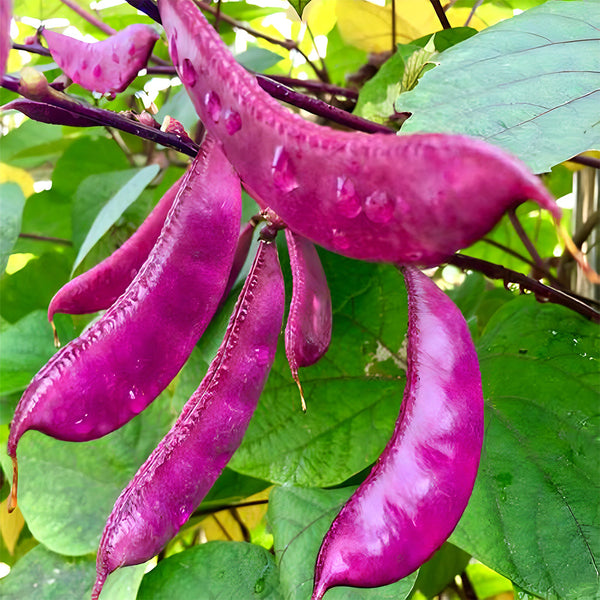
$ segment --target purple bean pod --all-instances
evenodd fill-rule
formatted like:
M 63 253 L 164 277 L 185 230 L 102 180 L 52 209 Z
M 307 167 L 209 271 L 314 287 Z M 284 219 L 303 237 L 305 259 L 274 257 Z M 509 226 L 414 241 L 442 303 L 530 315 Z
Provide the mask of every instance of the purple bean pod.
M 400 412 L 393 436 L 369 475 L 344 506 L 333 522 L 323 541 L 317 560 L 312 600 L 320 600 L 328 589 L 335 586 L 374 587 L 390 584 L 407 576 L 427 560 L 451 534 L 467 505 L 476 477 L 483 440 L 483 397 L 477 356 L 464 318 L 450 299 L 425 276 L 415 269 L 408 267 L 403 270 L 408 291 L 408 357 L 407 380 Z
M 241 218 L 241 197 L 239 181 L 215 140 L 208 136 L 181 185 L 158 241 L 138 274 L 124 293 L 99 320 L 59 351 L 34 377 L 17 405 L 8 440 L 8 454 L 13 458 L 14 472 L 11 508 L 15 506 L 17 477 L 16 450 L 18 441 L 27 430 L 34 429 L 61 440 L 84 441 L 98 438 L 122 426 L 148 406 L 169 383 L 181 368 L 210 321 L 220 301 L 231 269 Z
M 325 354 L 331 341 L 332 323 L 332 311 L 331 298 L 324 271 L 315 247 L 309 240 L 287 228 L 285 232 L 290 260 L 293 284 L 292 297 L 285 332 L 285 344 L 286 354 L 292 375 L 300 390 L 303 410 L 306 411 L 304 396 L 298 376 L 298 368 L 313 365 Z
M 483 141 L 458 135 L 438 134 L 393 135 L 338 131 L 306 121 L 279 104 L 260 88 L 255 78 L 238 64 L 220 38 L 191 0 L 159 0 L 159 10 L 169 43 L 171 57 L 205 127 L 222 142 L 226 155 L 240 176 L 245 187 L 261 206 L 272 208 L 291 229 L 332 251 L 354 258 L 408 264 L 437 265 L 459 249 L 468 246 L 488 232 L 508 209 L 528 199 L 534 200 L 559 220 L 561 211 L 539 180 L 520 162 L 502 150 Z
M 185 175 L 171 186 L 134 234 L 127 241 L 108 257 L 92 268 L 65 284 L 53 297 L 48 307 L 48 320 L 52 321 L 54 315 L 58 312 L 70 314 L 79 314 L 90 313 L 109 308 L 128 287 L 148 257 L 158 238 Z
M 112 94 L 125 90 L 147 63 L 155 43 L 160 37 L 152 27 L 140 24 L 133 24 L 102 41 L 89 43 L 45 29 L 42 32 L 52 56 L 58 65 L 74 82 L 91 91 Z
M 0 111 L 13 110 L 17 110 L 34 120 L 39 122 L 76 127 L 97 127 L 99 123 L 70 111 L 44 102 L 36 101 L 24 98 L 18 98 L 0 107 Z
M 224 339 L 200 386 L 186 404 L 176 423 L 142 466 L 117 500 L 102 535 L 97 560 L 97 578 L 91 599 L 97 599 L 107 576 L 118 567 L 143 563 L 158 553 L 176 534 L 210 489 L 240 444 L 257 404 L 273 362 L 284 311 L 284 286 L 275 243 L 261 241 L 253 264 L 230 320 Z
M 12 14 L 12 0 L 0 0 L 0 78 L 4 75 L 11 47 L 11 41 L 10 30 Z
M 223 301 L 226 299 L 234 285 L 247 259 L 252 242 L 254 231 L 258 222 L 253 217 L 249 222 L 244 225 L 241 230 L 239 235 L 234 257 L 232 267 L 223 297 Z

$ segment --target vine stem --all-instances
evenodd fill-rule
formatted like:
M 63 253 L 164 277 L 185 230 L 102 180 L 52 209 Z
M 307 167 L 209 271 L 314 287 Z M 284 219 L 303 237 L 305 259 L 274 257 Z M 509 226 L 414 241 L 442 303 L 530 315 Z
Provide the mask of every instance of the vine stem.
M 444 29 L 451 29 L 451 24 L 450 24 L 442 6 L 439 0 L 430 0 L 431 4 L 435 11 L 440 23 Z
M 518 284 L 522 288 L 533 292 L 539 301 L 547 301 L 564 306 L 595 322 L 600 323 L 600 313 L 584 302 L 567 293 L 549 286 L 529 277 L 496 264 L 480 259 L 462 254 L 455 254 L 445 262 L 464 270 L 473 270 L 478 271 L 492 279 L 502 279 L 505 284 L 512 283 Z
M 116 30 L 82 7 L 72 0 L 60 0 L 63 4 L 72 10 L 88 22 L 108 35 L 115 35 Z

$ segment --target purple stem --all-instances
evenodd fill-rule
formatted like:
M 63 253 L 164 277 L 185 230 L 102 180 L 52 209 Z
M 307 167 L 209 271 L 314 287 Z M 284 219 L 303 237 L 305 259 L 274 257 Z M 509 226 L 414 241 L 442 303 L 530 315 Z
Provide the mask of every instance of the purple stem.
M 144 125 L 116 112 L 83 104 L 74 100 L 65 94 L 54 90 L 52 96 L 45 99 L 44 103 L 65 109 L 94 121 L 100 126 L 112 127 L 172 148 L 191 157 L 195 157 L 198 150 L 198 145 L 191 141 L 182 139 L 174 134 L 164 132 L 158 129 Z M 6 74 L 2 79 L 1 86 L 19 94 L 19 79 Z
M 600 170 L 600 159 L 580 154 L 569 159 L 569 162 L 572 162 L 586 166 L 589 166 Z
M 431 3 L 441 24 L 444 29 L 451 29 L 451 26 L 446 15 L 442 6 L 439 0 L 430 0 Z
M 84 9 L 75 2 L 71 0 L 59 0 L 64 4 L 88 22 L 109 35 L 112 35 L 116 33 L 116 30 L 111 27 L 107 24 L 103 22 L 94 15 L 90 13 Z
M 502 279 L 505 283 L 510 282 L 518 284 L 521 288 L 529 290 L 535 293 L 536 297 L 542 301 L 547 301 L 564 306 L 595 322 L 600 322 L 600 313 L 581 301 L 569 294 L 541 283 L 522 274 L 490 262 L 461 254 L 456 254 L 445 262 L 464 270 L 475 270 L 480 272 L 492 279 Z
M 128 4 L 144 13 L 145 14 L 157 23 L 162 24 L 160 16 L 157 5 L 151 0 L 126 0 Z

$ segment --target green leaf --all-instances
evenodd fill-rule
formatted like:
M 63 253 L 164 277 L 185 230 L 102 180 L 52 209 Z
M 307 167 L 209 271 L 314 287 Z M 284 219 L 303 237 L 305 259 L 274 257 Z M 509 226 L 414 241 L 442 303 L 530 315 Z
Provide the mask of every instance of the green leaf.
M 439 66 L 425 74 L 416 89 L 399 97 L 395 107 L 399 111 L 409 111 L 414 114 L 403 126 L 402 132 L 431 131 L 463 133 L 481 138 L 504 148 L 521 158 L 536 172 L 542 172 L 582 151 L 600 147 L 600 129 L 598 125 L 598 110 L 600 79 L 597 57 L 600 53 L 600 4 L 594 1 L 576 0 L 569 2 L 553 0 L 490 27 L 439 56 Z M 560 143 L 556 142 L 560 131 Z
M 68 557 L 53 553 L 42 545 L 38 545 L 17 562 L 8 576 L 0 580 L 0 596 L 5 600 L 89 600 L 96 574 L 94 557 Z M 110 576 L 101 597 L 112 600 L 135 600 L 139 584 L 144 574 L 145 564 L 134 567 L 120 570 Z
M 52 297 L 62 284 L 68 280 L 70 257 L 59 251 L 53 251 L 44 253 L 41 257 L 30 260 L 23 268 L 9 276 L 4 276 L 0 282 L 0 295 L 2 299 L 0 306 L 0 315 L 9 322 L 16 322 L 30 312 L 37 309 L 46 310 Z
M 136 172 L 102 208 L 94 220 L 87 234 L 80 247 L 72 269 L 72 274 L 90 250 L 117 220 L 121 215 L 139 196 L 160 170 L 158 165 L 151 165 Z M 82 188 L 89 189 L 85 179 L 78 189 L 77 195 L 83 194 Z M 99 176 L 92 176 L 95 182 Z
M 598 509 L 597 484 L 600 480 L 599 455 L 598 383 L 600 379 L 600 339 L 597 326 L 563 307 L 539 304 L 530 296 L 522 296 L 505 305 L 492 318 L 478 344 L 486 404 L 485 442 L 478 478 L 468 507 L 451 540 L 488 566 L 509 578 L 518 585 L 545 598 L 577 599 L 594 597 L 598 590 L 598 566 L 600 562 L 600 515 Z
M 236 60 L 247 69 L 258 72 L 263 72 L 280 62 L 284 58 L 280 55 L 260 47 L 249 47 L 247 50 L 235 56 Z
M 402 396 L 404 381 L 404 364 L 403 345 L 407 320 L 406 295 L 402 277 L 393 266 L 363 263 L 323 252 L 322 257 L 332 296 L 334 315 L 332 342 L 329 351 L 319 363 L 299 373 L 308 406 L 307 414 L 301 413 L 299 392 L 291 376 L 281 340 L 275 363 L 255 414 L 240 448 L 231 461 L 230 467 L 242 473 L 277 483 L 307 486 L 328 486 L 338 484 L 373 463 L 391 436 Z
M 0 346 L 3 350 L 0 354 L 0 396 L 23 390 L 38 370 L 49 360 L 56 350 L 53 341 L 53 335 L 45 311 L 33 311 L 13 325 L 4 326 L 0 330 Z
M 241 542 L 227 542 L 213 541 L 192 548 L 161 561 L 158 566 L 143 578 L 137 600 L 167 600 L 193 598 L 208 598 L 216 600 L 226 600 L 237 599 L 244 600 L 261 599 L 278 600 L 282 598 L 279 588 L 278 574 L 274 558 L 267 550 L 257 545 Z
M 1 159 L 4 163 L 23 168 L 33 168 L 49 160 L 56 159 L 64 149 L 61 143 L 63 136 L 61 128 L 54 125 L 45 124 L 27 119 L 17 128 L 4 135 L 2 139 L 2 150 Z
M 470 559 L 469 555 L 455 546 L 449 543 L 445 543 L 419 570 L 419 574 L 415 586 L 419 591 L 429 598 L 432 598 L 444 590 L 448 585 L 454 581 L 456 575 L 460 575 L 468 564 Z M 483 598 L 488 596 L 481 595 L 477 597 Z
M 303 489 L 291 487 L 274 488 L 270 496 L 268 515 L 268 519 L 274 534 L 275 554 L 280 572 L 280 583 L 285 600 L 309 600 L 313 585 L 313 572 L 321 542 L 336 515 L 355 489 L 347 488 L 331 490 Z M 395 583 L 378 588 L 366 589 L 343 587 L 334 588 L 326 593 L 328 600 L 402 600 L 409 596 L 416 580 L 418 571 Z
M 22 215 L 25 203 L 25 197 L 19 185 L 11 182 L 0 184 L 0 213 L 2 216 L 0 223 L 0 275 L 4 273 L 10 255 L 21 230 L 21 225 Z
M 122 428 L 98 440 L 82 443 L 57 441 L 36 431 L 27 432 L 20 441 L 18 450 L 19 468 L 19 505 L 33 536 L 53 551 L 69 555 L 82 555 L 96 551 L 106 520 L 117 497 L 169 428 L 173 416 L 168 409 L 168 399 L 164 394 L 145 411 Z M 12 477 L 11 461 L 4 451 L 0 456 L 3 468 L 8 478 Z

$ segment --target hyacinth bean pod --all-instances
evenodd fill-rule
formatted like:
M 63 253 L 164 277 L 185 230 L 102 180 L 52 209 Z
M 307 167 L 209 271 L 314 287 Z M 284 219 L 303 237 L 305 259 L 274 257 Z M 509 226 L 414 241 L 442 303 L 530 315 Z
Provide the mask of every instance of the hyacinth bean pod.
M 285 332 L 285 344 L 286 354 L 292 375 L 300 390 L 303 410 L 306 410 L 303 392 L 298 376 L 298 368 L 313 365 L 325 354 L 331 341 L 332 323 L 332 311 L 331 298 L 324 271 L 315 247 L 309 240 L 286 228 L 285 232 L 291 266 L 293 286 L 291 302 Z
M 254 77 L 239 65 L 192 0 L 159 0 L 159 9 L 169 43 L 171 57 L 205 127 L 221 140 L 226 155 L 240 176 L 245 187 L 261 206 L 272 208 L 291 229 L 332 251 L 354 258 L 408 264 L 436 265 L 459 249 L 468 246 L 490 230 L 506 210 L 528 199 L 532 199 L 559 219 L 560 210 L 538 179 L 521 163 L 500 149 L 482 141 L 458 135 L 435 134 L 393 135 L 338 131 L 309 122 L 284 108 L 259 87 Z
M 254 231 L 258 222 L 253 218 L 247 223 L 243 227 L 240 232 L 233 261 L 233 263 L 223 297 L 223 301 L 226 298 L 234 285 L 247 259 L 252 242 Z
M 56 438 L 69 441 L 85 441 L 98 438 L 120 427 L 142 411 L 167 386 L 183 365 L 215 312 L 229 276 L 238 235 L 241 216 L 241 193 L 239 181 L 214 139 L 208 137 L 185 177 L 157 242 L 144 265 L 126 291 L 108 311 L 77 338 L 65 346 L 35 375 L 18 404 L 12 421 L 8 443 L 8 453 L 15 465 L 11 507 L 16 502 L 16 450 L 19 439 L 27 430 L 34 429 Z
M 320 600 L 329 588 L 341 585 L 356 587 L 377 587 L 397 581 L 414 571 L 434 553 L 450 535 L 466 507 L 471 494 L 479 463 L 483 437 L 483 398 L 477 356 L 464 318 L 449 298 L 418 270 L 408 266 L 404 271 L 408 294 L 408 357 L 407 380 L 400 412 L 393 436 L 369 475 L 344 506 L 333 522 L 324 539 L 317 559 L 313 600 Z
M 136 77 L 139 71 L 146 66 L 155 43 L 160 37 L 152 27 L 140 24 L 133 24 L 102 41 L 89 43 L 45 29 L 42 32 L 52 56 L 62 71 L 76 83 L 90 91 L 113 94 L 125 90 Z
M 167 215 L 172 206 L 182 181 L 183 176 L 171 186 L 134 234 L 127 241 L 108 257 L 92 268 L 65 284 L 53 297 L 48 307 L 48 320 L 51 322 L 55 313 L 79 314 L 90 313 L 109 308 L 127 288 L 147 259 L 159 236 Z
M 208 492 L 241 442 L 255 408 L 273 362 L 284 311 L 284 284 L 275 244 L 262 240 L 253 264 L 237 302 L 222 343 L 201 384 L 185 406 L 178 420 L 118 498 L 108 520 L 101 540 L 97 558 L 97 579 L 91 599 L 97 599 L 108 574 L 121 566 L 139 564 L 155 556 L 176 533 Z
M 24 98 L 18 98 L 0 107 L 0 111 L 17 110 L 34 120 L 45 123 L 77 127 L 95 127 L 99 125 L 96 121 L 87 118 L 72 112 L 66 109 L 42 102 Z
M 11 39 L 10 32 L 12 12 L 12 0 L 0 0 L 0 79 L 6 71 L 6 67 L 11 46 Z

